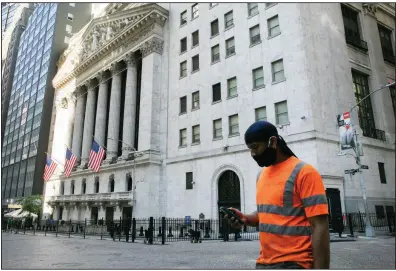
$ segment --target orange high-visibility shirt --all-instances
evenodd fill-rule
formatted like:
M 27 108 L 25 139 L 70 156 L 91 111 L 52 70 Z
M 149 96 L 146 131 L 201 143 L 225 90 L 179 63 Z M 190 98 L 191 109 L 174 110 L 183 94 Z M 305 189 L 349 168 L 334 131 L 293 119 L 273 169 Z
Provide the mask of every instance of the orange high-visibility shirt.
M 293 156 L 283 162 L 263 169 L 257 181 L 257 189 L 256 198 L 259 221 L 260 239 L 261 246 L 260 255 L 256 262 L 260 264 L 271 264 L 290 261 L 295 262 L 306 268 L 312 268 L 313 263 L 311 235 L 311 229 L 308 217 L 328 214 L 328 208 L 324 185 L 321 177 L 317 170 Z

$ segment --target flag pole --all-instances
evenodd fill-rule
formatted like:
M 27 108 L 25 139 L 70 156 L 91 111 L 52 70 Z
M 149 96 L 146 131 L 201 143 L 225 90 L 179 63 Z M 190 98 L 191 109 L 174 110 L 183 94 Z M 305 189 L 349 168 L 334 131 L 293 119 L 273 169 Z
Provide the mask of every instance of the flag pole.
M 73 153 L 70 147 L 65 144 L 64 144 L 73 154 L 75 156 L 81 160 L 81 157 L 78 156 Z
M 107 151 L 107 149 L 104 145 L 100 143 L 100 141 L 95 138 L 94 135 L 92 135 L 93 139 L 98 142 L 101 146 L 102 147 Z
M 64 164 L 61 163 L 50 155 L 46 152 L 43 152 L 46 154 L 52 158 L 50 159 L 52 159 L 56 162 L 58 162 L 56 163 L 64 167 Z

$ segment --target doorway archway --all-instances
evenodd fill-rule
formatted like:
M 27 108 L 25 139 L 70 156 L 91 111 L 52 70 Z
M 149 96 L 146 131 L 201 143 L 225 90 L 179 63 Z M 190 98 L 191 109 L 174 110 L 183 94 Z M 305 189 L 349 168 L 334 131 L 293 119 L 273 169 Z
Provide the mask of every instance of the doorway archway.
M 227 208 L 232 207 L 241 210 L 241 194 L 240 181 L 238 175 L 234 171 L 230 170 L 225 170 L 220 176 L 218 182 L 218 208 L 223 207 Z M 224 215 L 219 213 L 218 218 L 219 216 L 219 229 L 222 233 L 222 216 Z

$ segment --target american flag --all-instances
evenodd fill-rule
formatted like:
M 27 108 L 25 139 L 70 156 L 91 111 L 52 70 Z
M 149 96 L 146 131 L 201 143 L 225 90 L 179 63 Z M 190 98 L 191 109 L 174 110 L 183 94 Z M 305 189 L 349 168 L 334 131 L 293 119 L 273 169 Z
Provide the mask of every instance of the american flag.
M 92 147 L 90 152 L 90 156 L 88 164 L 88 167 L 92 169 L 96 172 L 98 172 L 100 168 L 105 152 L 103 148 L 94 140 L 93 139 Z
M 71 174 L 73 168 L 77 160 L 77 158 L 67 147 L 66 154 L 66 161 L 64 169 L 64 175 L 67 177 L 69 177 Z
M 47 155 L 46 160 L 45 168 L 44 171 L 44 175 L 43 177 L 45 181 L 48 181 L 50 179 L 54 172 L 57 166 L 57 164 L 53 161 L 49 155 Z

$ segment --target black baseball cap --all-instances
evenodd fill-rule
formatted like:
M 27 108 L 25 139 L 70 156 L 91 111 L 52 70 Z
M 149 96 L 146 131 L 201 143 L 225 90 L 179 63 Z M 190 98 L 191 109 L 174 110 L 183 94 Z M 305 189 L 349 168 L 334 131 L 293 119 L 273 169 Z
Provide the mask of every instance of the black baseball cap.
M 277 139 L 278 146 L 279 146 L 283 153 L 293 156 L 297 157 L 290 149 L 287 145 L 285 141 L 278 133 L 277 129 L 272 123 L 265 121 L 258 121 L 254 123 L 246 130 L 246 131 L 244 136 L 246 145 L 253 144 L 251 143 L 258 142 L 267 142 L 270 137 L 275 136 Z

